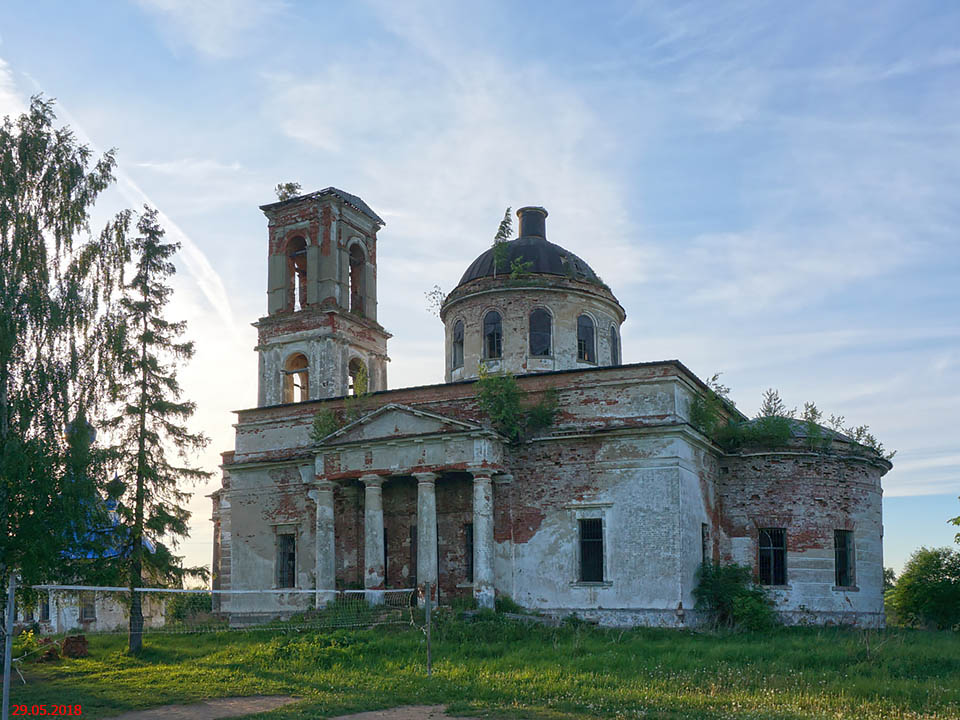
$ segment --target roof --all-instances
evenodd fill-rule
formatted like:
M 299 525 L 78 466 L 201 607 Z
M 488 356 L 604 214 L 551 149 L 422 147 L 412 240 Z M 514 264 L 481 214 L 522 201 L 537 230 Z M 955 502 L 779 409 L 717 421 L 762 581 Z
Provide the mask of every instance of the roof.
M 528 236 L 515 239 L 506 243 L 507 249 L 506 261 L 497 268 L 497 274 L 509 275 L 511 264 L 518 259 L 524 263 L 532 263 L 525 272 L 549 274 L 568 277 L 572 279 L 602 284 L 600 278 L 584 260 L 567 250 L 540 237 Z M 494 276 L 494 248 L 491 247 L 474 260 L 460 280 L 459 286 L 481 277 Z
M 259 206 L 261 210 L 272 210 L 282 206 L 288 204 L 306 199 L 318 199 L 325 196 L 333 196 L 338 198 L 354 208 L 382 226 L 385 226 L 385 221 L 381 218 L 359 197 L 341 190 L 332 186 L 324 189 L 284 200 Z

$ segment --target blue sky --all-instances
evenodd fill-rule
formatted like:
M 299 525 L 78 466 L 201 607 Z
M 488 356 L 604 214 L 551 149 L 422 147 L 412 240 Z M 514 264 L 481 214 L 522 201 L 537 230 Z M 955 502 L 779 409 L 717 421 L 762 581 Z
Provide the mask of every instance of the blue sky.
M 547 206 L 549 238 L 584 257 L 614 290 L 629 315 L 622 332 L 626 362 L 678 358 L 703 378 L 719 371 L 741 410 L 753 415 L 765 388 L 776 387 L 791 407 L 809 400 L 855 424 L 866 423 L 897 456 L 884 482 L 886 564 L 899 568 L 915 547 L 951 544 L 955 529 L 945 521 L 960 512 L 960 288 L 960 7 L 940 2 L 678 3 L 350 3 L 159 0 L 83 3 L 11 0 L 0 19 L 0 115 L 16 112 L 38 90 L 58 99 L 59 115 L 96 148 L 118 147 L 119 184 L 98 207 L 98 216 L 147 201 L 161 209 L 170 237 L 184 243 L 173 315 L 187 319 L 199 352 L 181 380 L 199 406 L 196 422 L 214 441 L 199 461 L 214 471 L 219 452 L 232 446 L 231 410 L 256 404 L 255 333 L 249 324 L 265 311 L 266 226 L 257 205 L 272 200 L 275 183 L 295 179 L 307 190 L 334 185 L 363 197 L 386 221 L 378 251 L 380 320 L 391 333 L 390 387 L 442 381 L 442 327 L 427 311 L 424 293 L 436 283 L 449 292 L 470 261 L 489 245 L 505 206 Z M 181 548 L 191 563 L 210 562 L 209 500 L 212 484 L 196 488 L 192 537 Z

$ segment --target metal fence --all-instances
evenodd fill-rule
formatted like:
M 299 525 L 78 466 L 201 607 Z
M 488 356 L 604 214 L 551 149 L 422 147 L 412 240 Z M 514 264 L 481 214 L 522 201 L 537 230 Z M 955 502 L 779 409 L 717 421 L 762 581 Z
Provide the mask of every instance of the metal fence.
M 340 628 L 370 628 L 390 626 L 407 626 L 425 634 L 427 648 L 427 674 L 431 673 L 430 624 L 430 590 L 409 589 L 355 590 L 307 590 L 288 588 L 221 590 L 150 588 L 138 588 L 144 621 L 142 633 L 145 638 L 152 635 L 238 631 L 272 633 L 334 630 Z M 20 631 L 34 630 L 41 635 L 60 637 L 74 635 L 128 634 L 131 597 L 129 588 L 74 585 L 32 585 L 28 601 L 14 602 L 16 578 L 10 577 L 4 621 L 4 651 L 2 720 L 8 720 L 9 695 L 12 670 L 34 653 L 45 651 L 49 644 L 12 656 L 13 637 Z

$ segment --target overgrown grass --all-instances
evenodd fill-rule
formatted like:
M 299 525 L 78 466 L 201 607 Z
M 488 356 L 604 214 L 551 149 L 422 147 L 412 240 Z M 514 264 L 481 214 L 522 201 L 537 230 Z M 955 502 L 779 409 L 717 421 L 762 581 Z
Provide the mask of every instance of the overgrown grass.
M 256 717 L 311 718 L 406 704 L 448 704 L 453 712 L 517 718 L 653 718 L 661 720 L 739 718 L 854 718 L 861 720 L 900 718 L 960 718 L 960 634 L 892 629 L 884 632 L 799 628 L 752 634 L 706 634 L 652 629 L 604 630 L 578 624 L 549 628 L 513 622 L 485 612 L 472 624 L 441 616 L 434 628 L 433 678 L 426 678 L 424 635 L 415 629 L 314 632 L 225 632 L 196 635 L 147 635 L 144 653 L 136 659 L 123 655 L 123 636 L 91 636 L 91 658 L 27 667 L 29 684 L 13 686 L 14 703 L 82 704 L 84 718 L 105 717 L 127 709 L 234 695 L 291 694 L 303 701 Z

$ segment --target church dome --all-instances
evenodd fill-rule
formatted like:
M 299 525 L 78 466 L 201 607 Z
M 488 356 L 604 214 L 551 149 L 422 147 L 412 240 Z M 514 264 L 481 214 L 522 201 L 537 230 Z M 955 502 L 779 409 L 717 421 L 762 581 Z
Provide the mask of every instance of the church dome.
M 541 207 L 524 207 L 517 211 L 520 226 L 518 238 L 506 243 L 507 251 L 505 259 L 497 270 L 497 274 L 509 275 L 512 263 L 517 260 L 527 265 L 525 272 L 533 274 L 549 274 L 563 276 L 576 280 L 601 284 L 599 277 L 583 259 L 561 247 L 546 240 L 545 235 L 545 219 L 548 211 Z M 494 276 L 494 249 L 490 248 L 475 259 L 468 268 L 458 283 L 458 287 L 478 278 Z
M 443 300 L 439 314 L 445 328 L 445 380 L 451 382 L 476 378 L 484 371 L 523 374 L 621 365 L 620 326 L 625 319 L 625 312 L 611 291 L 583 259 L 546 239 L 545 228 L 546 210 L 541 207 L 524 207 L 517 211 L 519 219 L 519 237 L 496 246 L 502 255 L 495 269 L 495 250 L 491 247 L 472 262 L 457 285 Z

